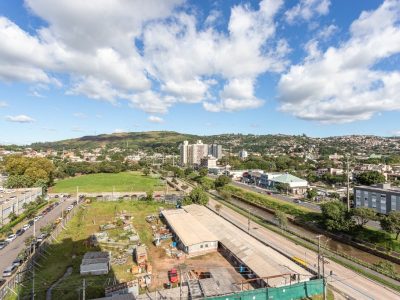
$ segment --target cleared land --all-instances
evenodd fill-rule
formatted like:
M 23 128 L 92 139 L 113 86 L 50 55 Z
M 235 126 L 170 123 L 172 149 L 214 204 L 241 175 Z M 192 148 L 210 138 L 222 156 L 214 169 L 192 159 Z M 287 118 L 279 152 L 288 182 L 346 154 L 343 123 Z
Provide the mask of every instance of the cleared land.
M 79 192 L 85 193 L 108 192 L 118 192 L 157 191 L 164 190 L 164 185 L 158 177 L 150 176 L 146 176 L 139 172 L 124 172 L 122 173 L 104 173 L 85 175 L 79 176 L 58 181 L 53 188 L 51 188 L 50 192 L 55 193 L 76 193 L 76 187 L 79 186 Z
M 67 229 L 60 233 L 56 242 L 49 247 L 46 254 L 37 261 L 38 265 L 35 276 L 36 299 L 44 299 L 47 288 L 64 274 L 68 267 L 72 267 L 72 274 L 68 276 L 68 279 L 60 283 L 53 291 L 52 299 L 79 299 L 79 290 L 82 286 L 82 281 L 85 277 L 87 287 L 85 296 L 89 299 L 104 296 L 104 287 L 114 283 L 114 278 L 119 282 L 125 282 L 133 279 L 137 276 L 127 271 L 135 264 L 132 256 L 128 256 L 126 263 L 120 265 L 112 264 L 109 275 L 82 277 L 79 273 L 79 267 L 83 256 L 87 251 L 110 250 L 102 245 L 95 247 L 88 246 L 88 236 L 100 231 L 99 225 L 112 222 L 122 212 L 133 216 L 132 222 L 140 237 L 140 241 L 147 246 L 149 260 L 153 266 L 154 282 L 159 289 L 168 281 L 167 271 L 184 263 L 187 269 L 206 270 L 210 268 L 226 270 L 231 275 L 235 282 L 240 282 L 242 278 L 229 263 L 218 253 L 212 253 L 202 257 L 188 258 L 183 261 L 167 256 L 164 248 L 168 248 L 172 239 L 164 241 L 159 248 L 152 244 L 152 226 L 157 223 L 150 224 L 144 219 L 149 214 L 157 215 L 160 207 L 169 208 L 167 204 L 143 201 L 116 201 L 114 202 L 94 202 L 90 204 L 84 204 L 82 209 L 74 216 L 68 224 Z M 110 237 L 115 238 L 125 232 L 122 227 L 107 231 Z M 31 289 L 31 282 L 27 281 L 21 296 L 28 295 Z M 112 257 L 118 257 L 118 250 L 112 250 Z M 154 290 L 155 286 L 153 284 L 150 290 Z

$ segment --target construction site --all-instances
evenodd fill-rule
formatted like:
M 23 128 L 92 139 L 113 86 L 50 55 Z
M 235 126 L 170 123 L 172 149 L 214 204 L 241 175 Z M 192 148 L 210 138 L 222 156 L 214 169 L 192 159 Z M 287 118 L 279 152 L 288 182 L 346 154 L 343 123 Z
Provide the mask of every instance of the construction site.
M 158 214 L 147 215 L 145 219 L 151 234 L 151 244 L 144 244 L 140 242 L 140 237 L 135 235 L 129 237 L 130 242 L 134 242 L 132 247 L 133 265 L 130 269 L 131 274 L 135 276 L 129 282 L 121 283 L 107 288 L 105 294 L 112 299 L 120 299 L 120 297 L 133 297 L 137 299 L 191 299 L 223 296 L 261 289 L 274 288 L 284 293 L 290 288 L 303 290 L 312 283 L 323 287 L 321 282 L 313 282 L 313 275 L 299 264 L 257 240 L 219 216 L 204 206 L 192 204 L 179 209 L 169 209 L 159 208 Z M 127 232 L 132 232 L 132 224 L 125 224 Z M 319 293 L 320 289 L 314 287 L 308 293 Z M 132 216 L 124 216 L 126 221 Z

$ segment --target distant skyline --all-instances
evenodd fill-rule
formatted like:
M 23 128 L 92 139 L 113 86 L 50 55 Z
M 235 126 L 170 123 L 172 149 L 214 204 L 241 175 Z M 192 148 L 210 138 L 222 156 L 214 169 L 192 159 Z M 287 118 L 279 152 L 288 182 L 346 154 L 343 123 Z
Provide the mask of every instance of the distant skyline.
M 360 134 L 387 136 L 400 135 L 400 0 L 366 1 L 297 0 L 223 1 L 148 0 L 144 1 L 116 0 L 79 1 L 75 0 L 16 0 L 0 1 L 0 144 L 28 144 L 39 141 L 52 141 L 89 135 L 118 132 L 166 130 L 203 135 L 234 133 L 307 135 L 314 137 Z

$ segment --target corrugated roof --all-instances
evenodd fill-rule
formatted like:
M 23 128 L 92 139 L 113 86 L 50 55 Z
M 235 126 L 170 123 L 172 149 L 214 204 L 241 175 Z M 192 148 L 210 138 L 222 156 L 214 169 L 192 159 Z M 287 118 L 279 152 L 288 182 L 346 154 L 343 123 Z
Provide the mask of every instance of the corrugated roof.
M 275 177 L 272 179 L 270 180 L 277 182 L 284 183 L 301 182 L 306 182 L 306 180 L 300 178 L 295 176 L 288 173 L 282 175 L 281 176 Z
M 185 246 L 189 246 L 205 242 L 218 241 L 218 238 L 198 221 L 198 220 L 188 213 L 183 209 L 176 209 L 174 210 L 166 210 L 162 211 L 163 216 L 165 217 L 169 225 Z
M 302 280 L 308 280 L 311 274 L 295 263 L 270 247 L 263 244 L 235 226 L 203 206 L 195 205 L 189 205 L 184 207 L 185 210 L 201 223 L 209 230 L 217 236 L 219 241 L 260 277 L 264 277 L 286 273 L 295 273 L 302 274 Z M 288 284 L 283 277 L 269 279 L 267 283 L 271 286 L 280 286 Z

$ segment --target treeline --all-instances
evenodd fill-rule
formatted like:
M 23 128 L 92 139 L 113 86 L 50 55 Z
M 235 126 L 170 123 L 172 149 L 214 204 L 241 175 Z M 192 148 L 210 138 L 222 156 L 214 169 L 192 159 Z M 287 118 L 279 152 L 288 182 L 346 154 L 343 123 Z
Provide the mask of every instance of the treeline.
M 5 184 L 6 188 L 14 188 L 37 187 L 47 187 L 53 183 L 55 167 L 53 163 L 49 160 L 45 158 L 36 158 L 24 157 L 20 155 L 11 155 L 6 158 L 4 164 L 4 171 L 8 174 L 8 178 Z
M 84 162 L 70 162 L 62 161 L 57 163 L 57 167 L 54 173 L 55 177 L 60 179 L 77 175 L 87 174 L 104 173 L 118 173 L 126 171 L 132 171 L 137 170 L 141 168 L 138 164 L 116 161 L 104 161 L 96 163 Z

